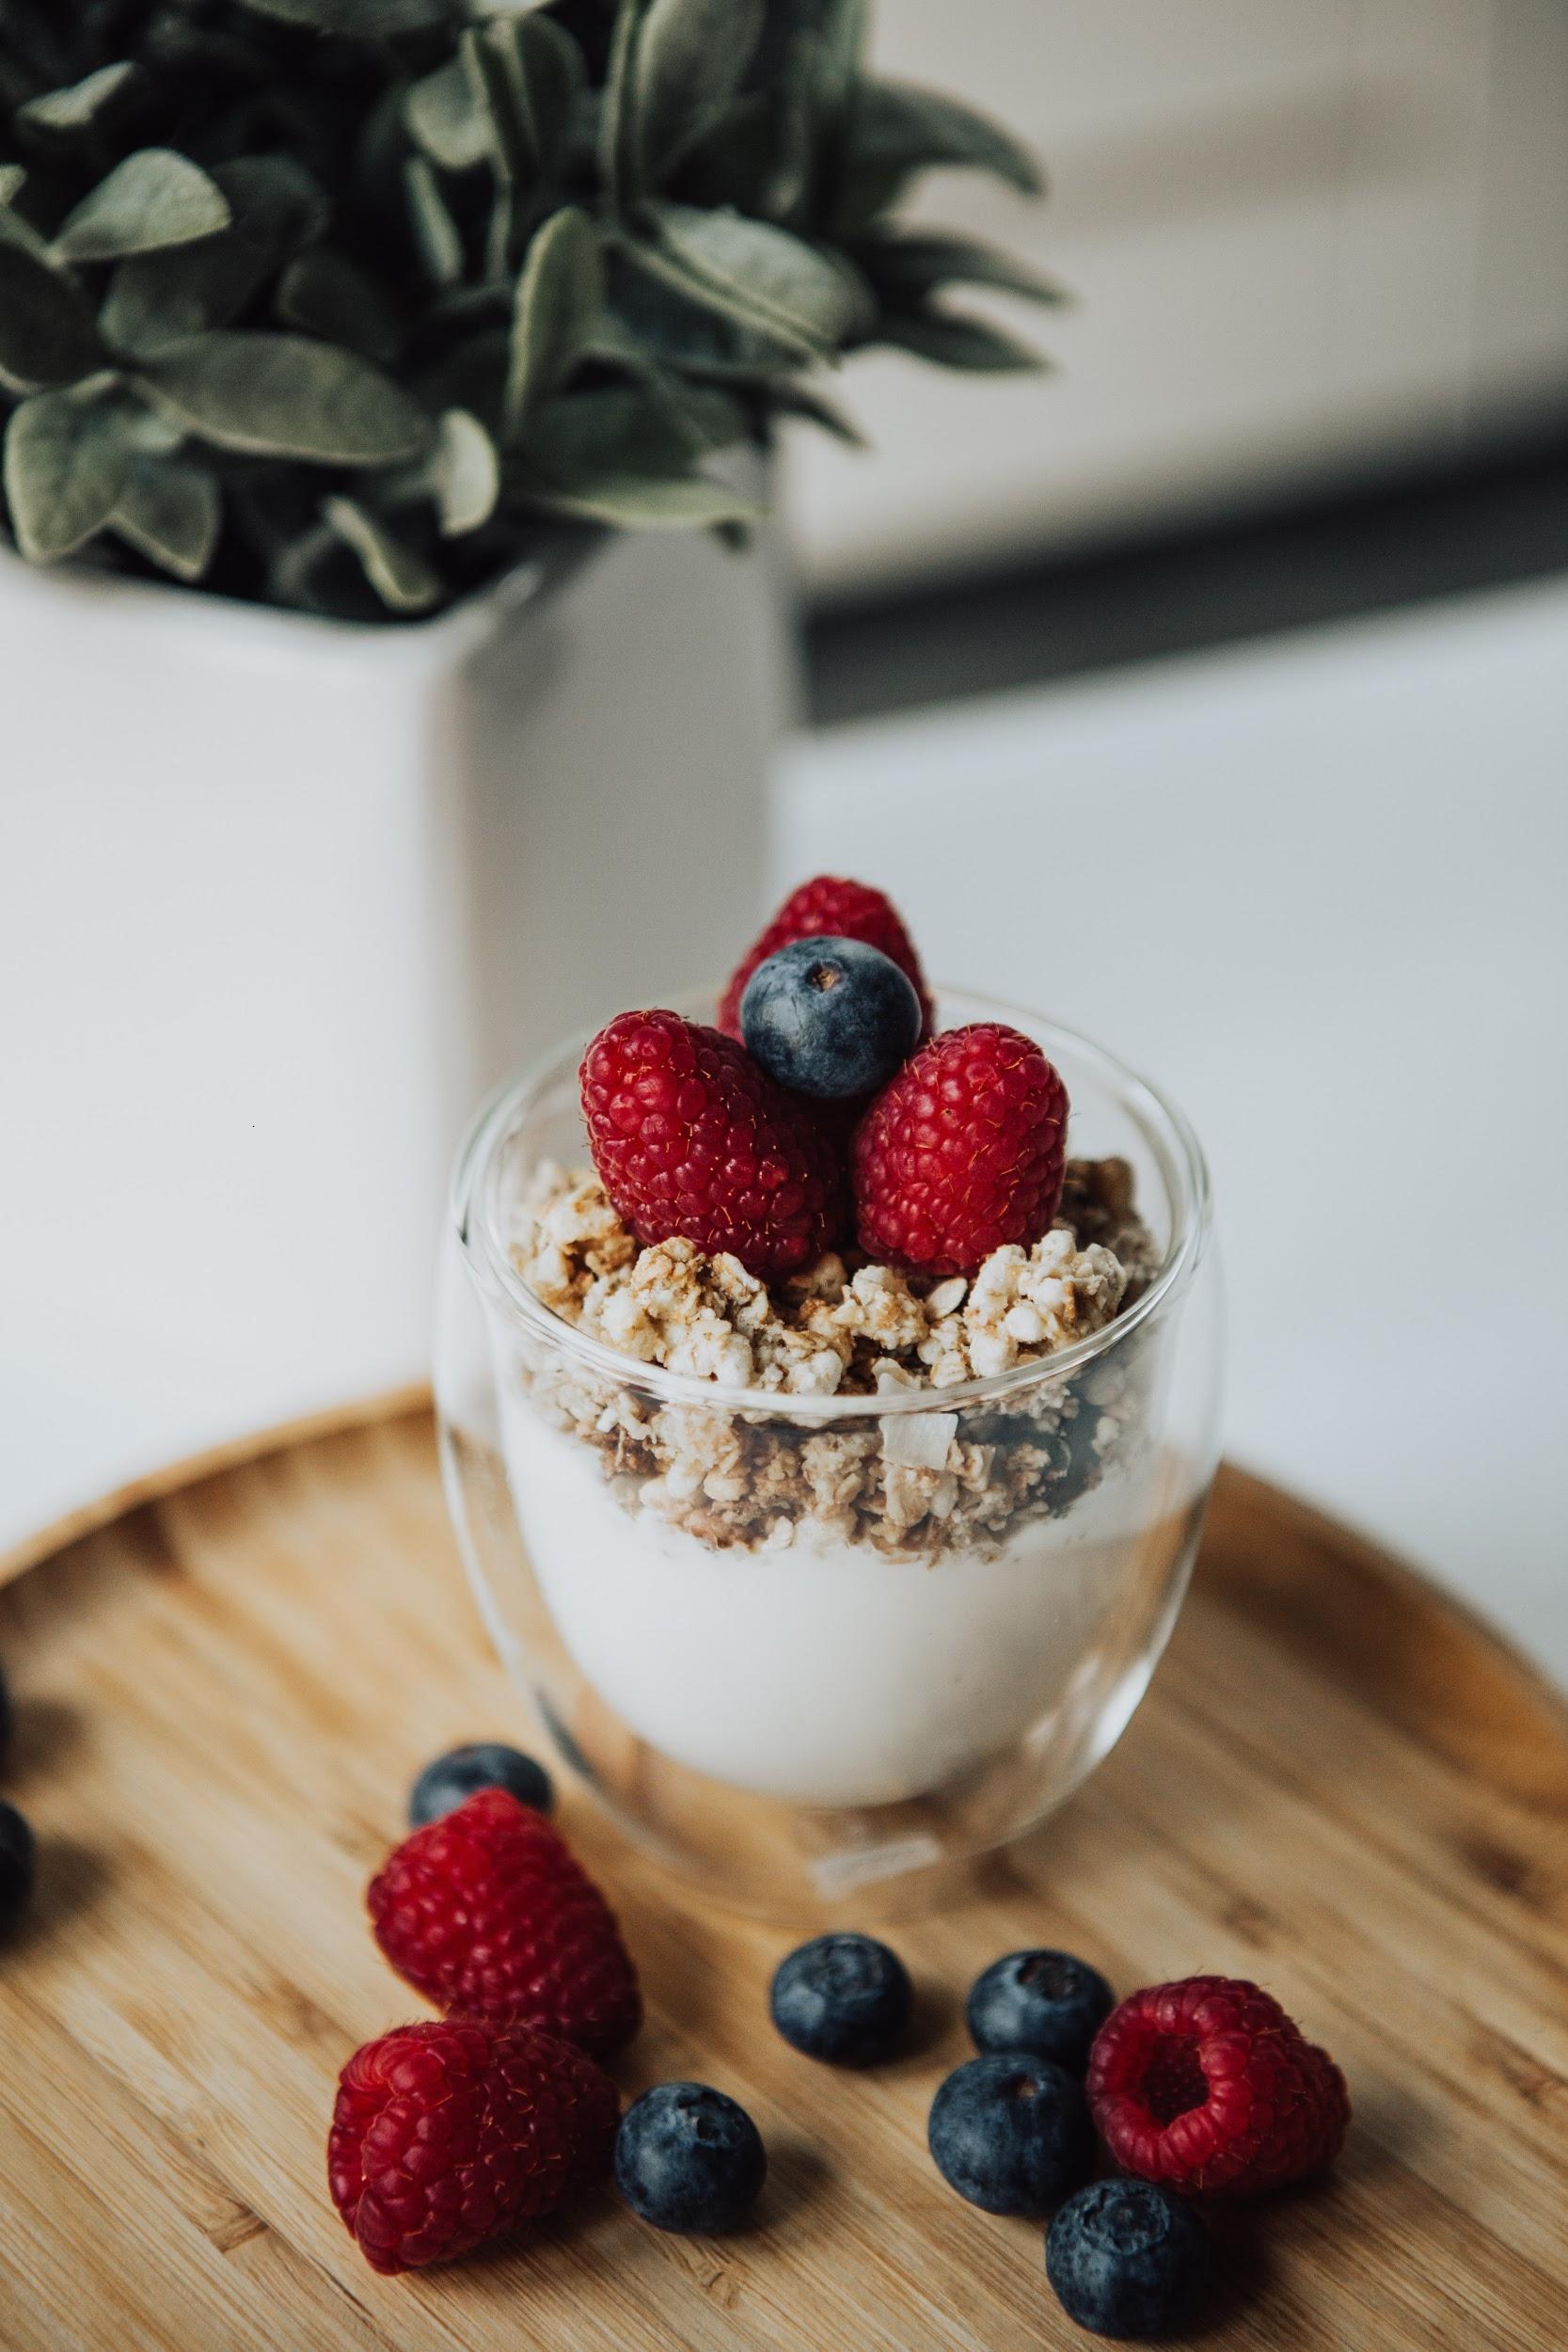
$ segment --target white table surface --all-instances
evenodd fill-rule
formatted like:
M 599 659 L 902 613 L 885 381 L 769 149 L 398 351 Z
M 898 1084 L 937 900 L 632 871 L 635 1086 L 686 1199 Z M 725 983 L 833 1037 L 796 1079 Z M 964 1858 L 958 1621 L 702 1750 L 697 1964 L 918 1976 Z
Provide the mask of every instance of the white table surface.
M 901 901 L 935 974 L 1052 1012 L 1157 1075 L 1192 1115 L 1212 1158 L 1231 1300 L 1227 1449 L 1435 1570 L 1568 1680 L 1568 1557 L 1563 1494 L 1568 1393 L 1568 581 L 818 736 L 794 753 L 781 800 L 780 883 L 826 867 L 879 880 Z

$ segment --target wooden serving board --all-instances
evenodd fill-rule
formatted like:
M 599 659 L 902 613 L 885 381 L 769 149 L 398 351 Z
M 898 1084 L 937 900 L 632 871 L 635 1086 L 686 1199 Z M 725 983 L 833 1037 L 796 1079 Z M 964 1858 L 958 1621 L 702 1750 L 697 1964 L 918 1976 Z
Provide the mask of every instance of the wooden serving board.
M 1223 1476 L 1193 1597 L 1151 1695 L 1116 1754 L 1054 1824 L 985 1868 L 972 1901 L 891 1931 L 921 1986 L 919 2046 L 869 2077 L 814 2068 L 771 2034 L 765 1987 L 790 1933 L 698 1910 L 627 1855 L 580 1795 L 567 1797 L 564 1824 L 620 1907 L 649 1993 L 650 2024 L 621 2073 L 627 2091 L 677 2074 L 713 2080 L 752 2108 L 772 2153 L 757 2225 L 731 2240 L 675 2240 L 634 2222 L 608 2190 L 578 2217 L 463 2265 L 400 2281 L 372 2276 L 326 2201 L 322 2147 L 336 2072 L 354 2045 L 420 2007 L 383 1967 L 361 1916 L 364 1881 L 400 1828 L 414 1769 L 456 1740 L 523 1729 L 462 1580 L 441 1504 L 428 1420 L 420 1413 L 278 1451 L 139 1509 L 34 1567 L 0 1597 L 0 1646 L 20 1707 L 17 1743 L 2 1785 L 39 1828 L 43 1869 L 30 1921 L 0 1956 L 0 2343 L 8 2352 L 1001 2352 L 1083 2344 L 1044 2284 L 1039 2227 L 985 2217 L 948 2192 L 924 2152 L 925 2113 L 942 2073 L 966 2055 L 961 1994 L 985 1962 L 1023 1943 L 1058 1943 L 1099 1963 L 1120 1989 L 1204 1968 L 1259 1977 L 1346 2066 L 1357 2114 L 1346 2157 L 1323 2184 L 1215 2217 L 1221 2281 L 1198 2343 L 1309 2352 L 1550 2352 L 1568 2337 L 1568 1711 L 1516 1658 L 1412 1575 L 1295 1503 L 1234 1472 Z

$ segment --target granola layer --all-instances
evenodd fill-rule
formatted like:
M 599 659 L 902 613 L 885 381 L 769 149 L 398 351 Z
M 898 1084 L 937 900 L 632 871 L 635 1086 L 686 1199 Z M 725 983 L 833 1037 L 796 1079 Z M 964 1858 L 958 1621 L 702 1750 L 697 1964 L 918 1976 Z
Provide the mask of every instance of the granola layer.
M 1070 1162 L 1058 1221 L 1035 1247 L 997 1249 L 974 1277 L 922 1285 L 885 1266 L 830 1254 L 810 1274 L 769 1291 L 730 1256 L 707 1254 L 680 1238 L 640 1248 L 591 1172 L 544 1164 L 515 1203 L 510 1250 L 519 1273 L 547 1309 L 627 1359 L 625 1382 L 573 1365 L 561 1351 L 529 1344 L 518 1352 L 517 1375 L 535 1411 L 594 1451 L 626 1507 L 673 1523 L 713 1547 L 782 1548 L 806 1529 L 899 1554 L 996 1548 L 1019 1522 L 1063 1512 L 1135 1442 L 1141 1348 L 1124 1349 L 1069 1380 L 1041 1381 L 1007 1403 L 817 1425 L 725 1404 L 726 1390 L 806 1398 L 926 1390 L 936 1406 L 942 1391 L 1048 1358 L 1108 1325 L 1148 1286 L 1159 1254 L 1134 1206 L 1131 1168 L 1113 1159 Z M 657 1366 L 714 1384 L 713 1406 L 661 1404 L 636 1382 L 637 1365 Z

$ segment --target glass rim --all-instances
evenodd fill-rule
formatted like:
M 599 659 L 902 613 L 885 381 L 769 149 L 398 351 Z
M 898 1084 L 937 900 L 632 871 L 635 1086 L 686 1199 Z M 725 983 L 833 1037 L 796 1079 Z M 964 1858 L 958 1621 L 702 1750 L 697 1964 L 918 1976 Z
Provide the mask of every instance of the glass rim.
M 531 1333 L 602 1375 L 635 1385 L 666 1402 L 799 1423 L 873 1419 L 958 1409 L 1007 1399 L 1027 1389 L 1078 1373 L 1118 1346 L 1189 1283 L 1200 1261 L 1212 1216 L 1208 1165 L 1191 1122 L 1164 1091 L 1085 1034 L 1030 1010 L 962 991 L 937 988 L 936 1000 L 959 999 L 968 1019 L 997 1020 L 1024 1026 L 1049 1055 L 1055 1041 L 1096 1070 L 1154 1152 L 1171 1208 L 1171 1236 L 1162 1263 L 1132 1307 L 1069 1347 L 960 1384 L 862 1393 L 803 1394 L 777 1390 L 737 1389 L 640 1360 L 568 1323 L 538 1298 L 513 1263 L 495 1217 L 492 1175 L 498 1150 L 572 1055 L 580 1059 L 596 1029 L 576 1031 L 494 1089 L 479 1108 L 458 1151 L 448 1204 L 458 1244 L 476 1280 L 484 1276 Z M 675 998 L 672 1008 L 694 1018 L 711 1014 L 719 994 L 713 990 Z

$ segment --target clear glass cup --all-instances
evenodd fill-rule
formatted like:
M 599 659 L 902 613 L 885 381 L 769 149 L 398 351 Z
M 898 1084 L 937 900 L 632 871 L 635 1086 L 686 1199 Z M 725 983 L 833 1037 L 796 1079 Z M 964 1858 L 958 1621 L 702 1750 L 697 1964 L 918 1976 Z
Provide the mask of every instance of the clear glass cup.
M 821 1397 L 730 1391 L 625 1357 L 550 1313 L 508 1256 L 508 1209 L 541 1161 L 587 1163 L 576 1077 L 586 1038 L 573 1040 L 483 1107 L 459 1156 L 444 1247 L 436 1389 L 446 1490 L 469 1575 L 495 1642 L 555 1754 L 640 1845 L 733 1904 L 791 1915 L 895 1909 L 944 1886 L 952 1867 L 1018 1836 L 1064 1801 L 1110 1749 L 1133 1713 L 1169 1636 L 1188 1581 L 1214 1469 L 1221 1349 L 1219 1281 L 1203 1156 L 1184 1118 L 1149 1086 L 1081 1037 L 1017 1009 L 943 994 L 940 1025 L 1002 1018 L 1036 1038 L 1068 1084 L 1073 1157 L 1125 1159 L 1160 1262 L 1146 1288 L 1109 1326 L 1052 1357 L 955 1387 Z M 712 997 L 681 1009 L 711 1020 Z

